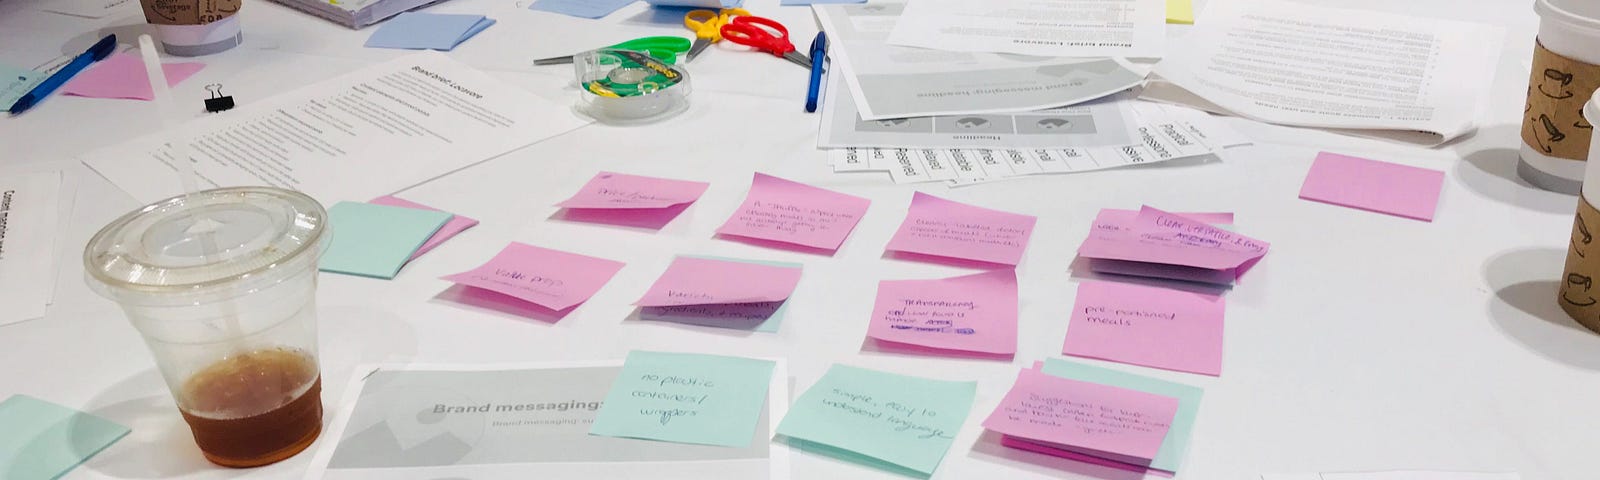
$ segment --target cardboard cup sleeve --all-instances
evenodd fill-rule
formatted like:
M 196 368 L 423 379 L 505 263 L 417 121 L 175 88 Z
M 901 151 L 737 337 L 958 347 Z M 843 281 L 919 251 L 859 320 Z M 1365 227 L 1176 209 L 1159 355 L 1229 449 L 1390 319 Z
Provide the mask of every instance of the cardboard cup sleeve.
M 230 17 L 240 9 L 241 0 L 140 0 L 148 23 L 158 25 L 204 25 Z
M 1559 294 L 1558 303 L 1574 320 L 1593 331 L 1600 332 L 1600 285 L 1595 284 L 1600 280 L 1600 239 L 1593 235 L 1595 227 L 1600 227 L 1600 213 L 1587 197 L 1580 197 Z
M 1521 135 L 1526 145 L 1547 156 L 1580 161 L 1587 161 L 1593 127 L 1584 118 L 1582 110 L 1600 84 L 1600 67 L 1554 53 L 1536 42 L 1532 72 L 1530 78 Z

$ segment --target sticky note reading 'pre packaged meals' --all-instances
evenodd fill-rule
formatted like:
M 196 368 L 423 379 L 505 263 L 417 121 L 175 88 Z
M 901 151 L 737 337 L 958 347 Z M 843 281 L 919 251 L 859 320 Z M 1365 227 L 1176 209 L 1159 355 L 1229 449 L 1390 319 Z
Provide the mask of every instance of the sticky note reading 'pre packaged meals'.
M 1080 285 L 1063 349 L 1063 354 L 1215 376 L 1221 373 L 1223 345 L 1224 300 L 1218 296 L 1157 287 L 1111 282 L 1087 282 Z

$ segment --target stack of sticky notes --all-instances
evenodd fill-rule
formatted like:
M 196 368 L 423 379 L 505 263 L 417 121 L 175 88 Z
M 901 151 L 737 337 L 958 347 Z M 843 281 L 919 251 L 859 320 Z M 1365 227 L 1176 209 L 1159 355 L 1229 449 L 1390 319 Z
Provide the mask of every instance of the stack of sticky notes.
M 597 435 L 727 447 L 747 447 L 757 439 L 766 440 L 768 432 L 757 432 L 758 423 L 767 403 L 775 362 L 748 358 L 701 354 L 634 351 L 629 353 L 621 372 L 612 385 L 590 429 L 590 434 Z
M 682 256 L 676 258 L 639 301 L 641 320 L 664 321 L 725 328 L 771 332 L 776 331 L 786 309 L 787 301 L 798 283 L 802 272 L 800 264 L 755 261 L 712 257 Z
M 24 395 L 14 395 L 0 403 L 0 477 L 8 479 L 51 479 L 58 478 L 129 433 L 129 428 L 100 417 Z
M 869 323 L 868 336 L 878 341 L 924 347 L 934 354 L 949 351 L 1001 355 L 1010 355 L 1016 353 L 1018 329 L 1018 287 L 1016 273 L 1012 268 L 951 278 L 932 280 L 887 280 L 879 282 L 877 302 Z
M 369 38 L 364 45 L 369 48 L 379 48 L 450 51 L 463 42 L 497 22 L 482 15 L 450 14 L 439 14 L 416 12 L 407 12 L 399 15 L 382 24 Z
M 1097 272 L 1225 285 L 1231 285 L 1246 271 L 1255 265 L 1269 250 L 1271 244 L 1221 228 L 1217 224 L 1232 223 L 1232 214 L 1174 214 L 1146 206 L 1137 212 L 1118 210 L 1102 210 L 1088 236 L 1077 252 L 1079 256 L 1087 260 L 1090 269 Z
M 442 278 L 470 288 L 469 296 L 493 295 L 510 297 L 545 309 L 544 313 L 560 315 L 586 301 L 612 278 L 625 265 L 620 262 L 513 242 L 481 267 Z
M 983 424 L 986 429 L 1001 434 L 1001 443 L 1009 447 L 1132 471 L 1175 474 L 1182 465 L 1202 394 L 1198 388 L 1055 359 L 1051 359 L 1021 372 L 1013 387 Z
M 319 268 L 323 271 L 388 279 L 392 278 L 438 234 L 456 217 L 452 214 L 428 209 L 355 202 L 340 202 L 328 210 L 333 240 L 319 261 Z
M 792 446 L 807 452 L 829 456 L 917 478 L 927 478 L 934 473 L 945 456 L 969 413 L 976 391 L 976 383 L 928 379 L 842 365 L 833 365 L 818 381 L 797 399 L 776 430 Z
M 592 178 L 571 197 L 555 205 L 566 209 L 565 220 L 637 227 L 658 230 L 677 217 L 699 198 L 710 185 L 704 182 L 677 180 L 609 172 L 600 172 Z

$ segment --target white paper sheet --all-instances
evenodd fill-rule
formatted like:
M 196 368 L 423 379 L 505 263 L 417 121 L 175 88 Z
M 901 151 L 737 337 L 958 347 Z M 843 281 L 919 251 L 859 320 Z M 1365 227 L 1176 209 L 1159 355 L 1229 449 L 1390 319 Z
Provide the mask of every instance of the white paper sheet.
M 1424 471 L 1391 471 L 1387 472 L 1316 473 L 1294 474 L 1261 474 L 1261 480 L 1521 480 L 1521 475 L 1514 473 L 1486 473 L 1464 472 Z
M 1133 115 L 1133 140 L 1126 144 L 1077 148 L 999 149 L 917 149 L 895 148 L 848 148 L 831 150 L 829 156 L 835 172 L 887 172 L 893 182 L 898 184 L 944 181 L 951 187 L 969 186 L 1029 175 L 1085 172 L 1212 155 L 1221 150 L 1250 143 L 1247 139 L 1201 112 L 1185 108 L 1142 102 L 1125 101 Z
M 1165 41 L 1165 0 L 910 0 L 887 40 L 888 44 L 963 52 L 989 52 L 1056 57 L 1159 57 L 1163 52 Z
M 132 14 L 141 11 L 139 0 L 53 0 L 42 5 L 41 10 L 50 12 L 95 19 L 102 18 L 113 14 L 126 13 Z
M 301 190 L 327 205 L 343 200 L 361 201 L 397 191 L 586 125 L 570 109 L 540 98 L 434 51 L 407 56 L 314 84 L 219 115 L 202 117 L 179 127 L 203 187 L 266 185 Z M 84 155 L 83 162 L 143 203 L 183 193 L 174 162 L 177 156 L 160 133 Z
M 56 250 L 55 242 L 61 209 L 60 194 L 62 178 L 58 171 L 31 173 L 0 173 L 0 306 L 0 326 L 43 317 L 52 298 L 56 277 Z
M 1500 27 L 1358 10 L 1339 9 L 1270 0 L 1220 0 L 1209 5 L 1193 31 L 1169 50 L 1143 94 L 1143 98 L 1192 106 L 1278 124 L 1333 129 L 1415 144 L 1436 145 L 1471 132 L 1484 105 L 1504 32 Z
M 863 119 L 874 120 L 941 115 L 1030 111 L 1074 104 L 1124 90 L 1140 83 L 1145 76 L 1121 58 L 1058 58 L 1005 54 L 952 52 L 888 45 L 885 41 L 904 7 L 903 3 L 876 1 L 857 5 L 818 5 L 812 6 L 831 43 L 829 54 L 834 73 L 843 75 Z
M 711 477 L 762 480 L 787 480 L 790 470 L 788 449 L 769 440 L 788 408 L 788 375 L 785 362 L 777 358 L 764 411 L 752 445 L 744 449 L 588 435 L 588 429 L 622 365 L 622 360 L 501 365 L 365 365 L 357 368 L 343 399 L 319 441 L 306 478 L 330 480 L 434 480 L 454 477 L 481 480 L 644 478 L 675 480 L 700 480 Z M 433 413 L 435 405 L 486 405 L 491 406 L 486 413 Z M 518 411 L 508 407 L 529 406 Z

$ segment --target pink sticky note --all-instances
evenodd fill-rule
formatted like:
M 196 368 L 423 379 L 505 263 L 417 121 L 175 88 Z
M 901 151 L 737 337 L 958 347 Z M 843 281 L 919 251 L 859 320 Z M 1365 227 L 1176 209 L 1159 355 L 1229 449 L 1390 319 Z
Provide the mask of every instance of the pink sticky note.
M 62 93 L 68 95 L 97 98 L 153 100 L 154 94 L 141 58 L 135 54 L 117 53 L 97 63 L 76 76 L 62 87 Z M 164 64 L 162 68 L 166 76 L 169 86 L 175 86 L 204 68 L 205 64 L 196 62 Z
M 907 217 L 887 246 L 886 250 L 1007 265 L 1016 265 L 1020 262 L 1036 222 L 1036 217 L 971 206 L 918 192 L 914 194 Z
M 1080 247 L 1078 252 L 1083 258 L 1120 260 L 1195 267 L 1214 270 L 1238 268 L 1266 254 L 1270 247 L 1268 243 L 1212 226 L 1202 220 L 1162 211 L 1145 206 L 1126 230 L 1113 232 L 1096 228 Z
M 408 260 L 414 260 L 458 234 L 479 224 L 477 220 L 460 215 L 454 215 L 451 219 L 424 243 Z M 441 211 L 441 210 L 417 203 L 391 196 L 382 196 L 371 200 L 367 203 L 414 209 L 434 211 Z
M 1299 197 L 1304 199 L 1430 222 L 1433 220 L 1444 180 L 1444 172 L 1330 153 L 1321 151 L 1316 158 L 1304 182 Z
M 1220 376 L 1223 346 L 1224 301 L 1221 297 L 1162 288 L 1110 282 L 1088 282 L 1080 285 L 1063 348 L 1064 354 L 1172 370 Z
M 999 354 L 1014 354 L 1017 347 L 1018 298 L 1017 279 L 1014 270 L 1008 269 L 938 280 L 892 280 L 879 282 L 877 302 L 869 325 L 868 336 L 878 340 L 950 350 Z
M 694 202 L 708 189 L 709 183 L 667 179 L 608 172 L 600 172 L 571 197 L 555 206 L 576 209 L 660 209 Z
M 1171 279 L 1224 285 L 1233 284 L 1241 269 L 1214 269 L 1102 258 L 1090 258 L 1088 264 L 1091 271 L 1125 275 Z M 1103 209 L 1099 213 L 1093 225 L 1090 236 L 1085 242 L 1089 252 L 1095 252 L 1098 245 L 1137 241 L 1132 233 L 1139 214 L 1137 210 Z M 1233 213 L 1179 213 L 1184 217 L 1214 225 L 1228 225 L 1234 222 Z
M 1174 478 L 1174 473 L 1146 466 L 1132 465 L 1045 445 L 1023 438 L 1006 435 L 1001 435 L 1000 443 L 1004 446 L 1067 459 L 1080 462 L 1128 471 L 1137 472 L 1167 478 Z
M 1026 439 L 1054 447 L 1134 465 L 1147 465 L 1157 455 L 1179 406 L 1179 399 L 1134 390 L 1052 376 L 1032 369 L 1021 371 L 1015 384 L 983 424 L 984 428 L 1002 434 Z
M 690 257 L 677 257 L 636 304 L 642 307 L 657 307 L 687 305 L 739 304 L 784 301 L 791 295 L 800 278 L 802 269 Z
M 795 245 L 831 252 L 837 250 L 868 209 L 871 200 L 807 185 L 756 172 L 746 200 L 716 233 Z
M 513 242 L 489 261 L 476 269 L 442 278 L 455 283 L 505 294 L 555 311 L 566 310 L 586 301 L 616 274 L 625 265 L 620 262 Z

